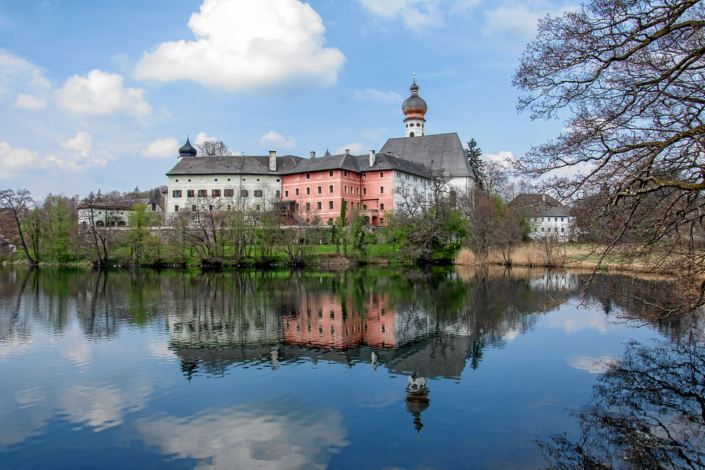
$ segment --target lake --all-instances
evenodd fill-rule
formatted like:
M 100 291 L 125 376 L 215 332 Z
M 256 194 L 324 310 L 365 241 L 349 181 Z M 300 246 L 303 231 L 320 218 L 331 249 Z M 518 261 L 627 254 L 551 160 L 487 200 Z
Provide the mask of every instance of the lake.
M 580 287 L 588 276 L 571 272 L 482 270 L 449 267 L 428 269 L 363 268 L 338 272 L 311 270 L 296 271 L 96 270 L 92 269 L 0 267 L 0 469 L 119 468 L 172 469 L 457 469 L 533 469 L 590 458 L 620 468 L 677 468 L 687 460 L 689 468 L 702 468 L 705 428 L 703 321 L 697 314 L 648 324 L 638 318 L 643 309 L 627 295 L 635 285 L 643 291 L 659 281 L 600 274 L 584 298 Z

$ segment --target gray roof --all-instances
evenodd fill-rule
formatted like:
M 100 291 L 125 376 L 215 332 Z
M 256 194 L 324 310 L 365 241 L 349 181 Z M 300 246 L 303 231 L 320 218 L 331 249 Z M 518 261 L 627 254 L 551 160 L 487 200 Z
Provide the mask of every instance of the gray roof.
M 304 173 L 329 170 L 341 169 L 351 171 L 359 172 L 360 170 L 355 156 L 347 154 L 340 155 L 334 155 L 311 159 L 302 159 L 298 165 L 283 173 L 287 174 Z
M 422 165 L 402 159 L 396 156 L 377 153 L 374 166 L 372 167 L 369 166 L 369 155 L 357 156 L 359 167 L 362 172 L 368 171 L 387 170 L 396 170 L 428 178 L 430 177 L 430 173 L 427 168 Z
M 190 175 L 213 174 L 246 174 L 279 175 L 295 167 L 303 158 L 292 156 L 283 156 L 277 157 L 277 171 L 273 172 L 269 171 L 269 156 L 215 156 L 213 157 L 194 157 L 181 159 L 166 175 Z
M 408 161 L 429 167 L 435 173 L 443 169 L 443 175 L 447 177 L 474 177 L 468 162 L 467 157 L 457 133 L 442 134 L 413 137 L 395 138 L 389 139 L 379 153 L 390 153 Z
M 522 213 L 526 217 L 568 217 L 572 216 L 572 211 L 570 207 L 562 204 L 556 199 L 548 195 L 542 194 L 520 194 L 508 204 L 513 207 L 519 207 Z
M 370 167 L 369 162 L 369 155 L 354 156 L 349 154 L 335 155 L 319 158 L 302 160 L 299 165 L 286 172 L 286 174 L 296 174 L 341 169 L 360 173 L 368 171 L 393 170 L 397 170 L 412 174 L 418 175 L 426 178 L 430 177 L 430 173 L 424 166 L 417 163 L 407 161 L 395 156 L 377 153 L 374 166 Z

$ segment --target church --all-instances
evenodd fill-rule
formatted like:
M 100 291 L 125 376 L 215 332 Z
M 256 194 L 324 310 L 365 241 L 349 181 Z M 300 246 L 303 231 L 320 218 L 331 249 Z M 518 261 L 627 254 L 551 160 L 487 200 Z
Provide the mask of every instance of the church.
M 369 225 L 385 226 L 385 214 L 402 203 L 398 188 L 403 187 L 429 198 L 429 183 L 432 177 L 444 177 L 453 191 L 470 190 L 474 184 L 474 178 L 464 149 L 457 133 L 425 135 L 427 104 L 419 95 L 419 88 L 414 78 L 410 97 L 403 102 L 405 137 L 388 139 L 379 152 L 372 150 L 366 155 L 351 155 L 349 151 L 339 155 L 326 154 L 318 159 L 313 151 L 308 159 L 290 155 L 278 156 L 275 149 L 264 156 L 234 156 L 200 157 L 189 141 L 180 149 L 176 165 L 167 173 L 168 187 L 166 213 L 172 216 L 179 212 L 235 210 L 277 210 L 290 215 L 295 223 L 310 223 L 314 221 L 324 224 L 334 222 L 340 214 L 343 204 L 348 218 L 358 213 L 363 215 Z

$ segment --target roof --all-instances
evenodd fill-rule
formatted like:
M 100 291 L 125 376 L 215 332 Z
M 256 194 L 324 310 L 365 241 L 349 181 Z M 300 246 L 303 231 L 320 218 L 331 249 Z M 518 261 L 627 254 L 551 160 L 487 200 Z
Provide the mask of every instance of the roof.
M 297 166 L 284 174 L 296 174 L 341 169 L 360 173 L 368 171 L 391 170 L 397 170 L 427 178 L 431 177 L 429 171 L 422 165 L 404 160 L 396 156 L 377 153 L 374 166 L 370 167 L 369 162 L 369 155 L 365 155 L 355 156 L 347 154 L 337 155 L 312 159 L 304 159 Z
M 191 144 L 189 139 L 187 137 L 187 141 L 179 150 L 179 155 L 182 157 L 193 157 L 197 156 L 197 151 Z
M 361 172 L 355 156 L 348 154 L 343 154 L 341 155 L 337 155 L 325 156 L 320 158 L 310 159 L 302 159 L 300 163 L 295 167 L 289 170 L 284 172 L 284 174 L 290 174 L 314 172 L 319 171 L 341 169 L 350 171 Z
M 359 166 L 361 172 L 370 171 L 385 170 L 387 169 L 400 171 L 428 178 L 431 176 L 427 168 L 422 165 L 405 160 L 396 156 L 377 153 L 374 166 L 372 167 L 369 166 L 369 155 L 365 155 L 357 157 Z
M 571 207 L 564 205 L 556 199 L 546 194 L 520 194 L 508 204 L 513 207 L 519 207 L 523 214 L 527 217 L 567 217 L 572 216 Z
M 249 174 L 272 175 L 279 175 L 297 166 L 303 159 L 300 157 L 290 156 L 277 156 L 277 171 L 273 172 L 269 170 L 269 156 L 220 156 L 185 158 L 181 159 L 166 175 L 193 175 L 216 174 Z
M 457 133 L 448 133 L 415 137 L 393 138 L 388 140 L 379 152 L 384 154 L 389 153 L 405 160 L 428 167 L 435 173 L 442 171 L 445 177 L 475 177 L 468 163 L 467 157 Z

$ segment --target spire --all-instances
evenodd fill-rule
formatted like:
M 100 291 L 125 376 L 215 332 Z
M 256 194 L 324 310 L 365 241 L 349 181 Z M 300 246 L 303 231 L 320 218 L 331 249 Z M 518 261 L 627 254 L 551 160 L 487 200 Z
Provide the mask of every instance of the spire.
M 179 150 L 179 157 L 193 157 L 197 156 L 197 151 L 191 144 L 189 138 L 187 134 L 187 141 Z
M 327 148 L 325 155 L 324 153 L 324 157 L 330 157 L 331 155 L 328 149 Z
M 405 115 L 405 133 L 406 137 L 418 137 L 424 135 L 425 119 L 425 115 L 427 111 L 427 104 L 418 94 L 419 87 L 416 83 L 415 78 L 415 69 L 413 75 L 413 83 L 410 88 L 411 92 L 411 96 L 402 103 L 402 110 Z

